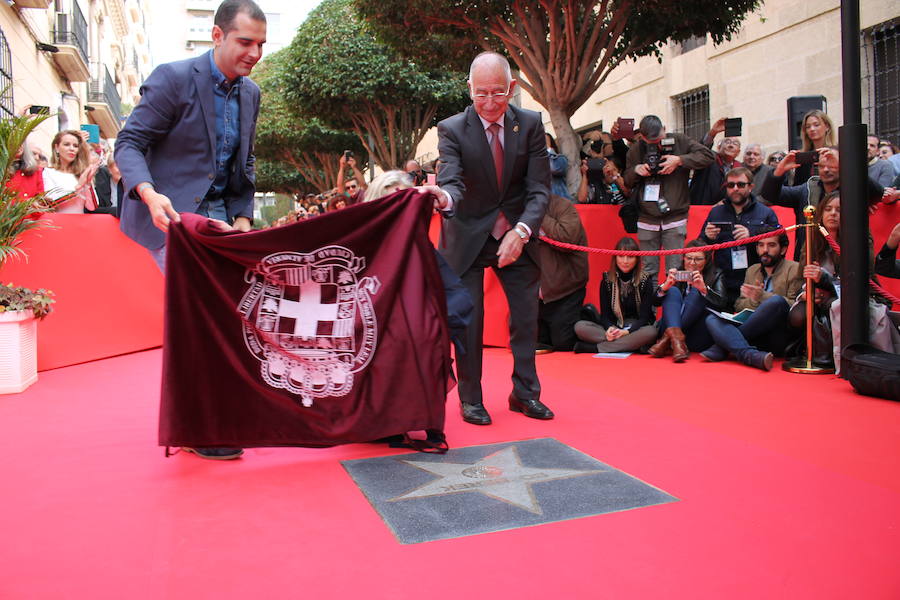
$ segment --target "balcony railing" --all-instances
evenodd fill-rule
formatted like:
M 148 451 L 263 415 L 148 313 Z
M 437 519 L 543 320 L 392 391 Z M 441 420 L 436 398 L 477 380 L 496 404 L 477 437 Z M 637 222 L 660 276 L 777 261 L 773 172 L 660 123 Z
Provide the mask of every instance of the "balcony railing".
M 88 30 L 87 23 L 77 2 L 74 2 L 70 13 L 62 12 L 56 13 L 56 18 L 54 34 L 54 43 L 69 45 L 77 47 L 80 52 L 83 59 L 87 62 L 88 52 L 87 48 L 88 42 Z
M 117 128 L 121 126 L 121 102 L 120 97 L 113 80 L 106 66 L 98 63 L 92 63 L 92 76 L 89 87 L 88 101 L 92 103 L 102 103 L 108 106 L 114 120 Z

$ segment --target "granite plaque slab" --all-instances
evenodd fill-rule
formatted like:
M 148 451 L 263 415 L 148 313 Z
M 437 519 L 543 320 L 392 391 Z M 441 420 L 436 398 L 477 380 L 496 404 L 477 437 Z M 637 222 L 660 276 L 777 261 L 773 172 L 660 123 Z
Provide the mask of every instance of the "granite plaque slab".
M 342 461 L 345 468 L 401 543 L 407 544 L 458 537 L 610 513 L 677 501 L 673 496 L 552 438 L 542 438 L 453 449 L 444 455 L 416 453 L 383 457 Z

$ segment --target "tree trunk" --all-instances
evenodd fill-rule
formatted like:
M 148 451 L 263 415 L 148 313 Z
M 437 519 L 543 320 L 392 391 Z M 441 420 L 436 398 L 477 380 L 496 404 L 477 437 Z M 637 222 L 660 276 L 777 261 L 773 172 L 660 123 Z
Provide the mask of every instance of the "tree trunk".
M 581 140 L 570 123 L 569 116 L 561 109 L 549 107 L 548 111 L 555 135 L 555 138 L 561 154 L 565 155 L 568 160 L 568 170 L 566 176 L 566 183 L 571 196 L 575 198 L 581 181 L 580 164 L 580 158 Z

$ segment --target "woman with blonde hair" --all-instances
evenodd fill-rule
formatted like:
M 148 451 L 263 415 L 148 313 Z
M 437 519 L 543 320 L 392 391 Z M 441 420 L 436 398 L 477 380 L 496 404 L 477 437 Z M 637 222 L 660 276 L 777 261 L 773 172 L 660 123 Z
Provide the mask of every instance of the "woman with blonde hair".
M 96 210 L 97 206 L 96 195 L 93 189 L 93 179 L 99 166 L 99 162 L 80 132 L 75 130 L 64 130 L 57 133 L 52 142 L 52 154 L 50 167 L 43 169 L 44 189 L 50 199 L 57 200 L 69 194 L 75 194 L 70 198 L 57 206 L 56 212 L 83 214 L 85 209 Z
M 802 141 L 802 152 L 817 151 L 822 149 L 837 146 L 836 132 L 832 121 L 824 111 L 815 109 L 806 113 L 802 119 L 800 132 Z M 817 163 L 800 165 L 794 172 L 793 185 L 799 185 L 805 182 L 813 175 L 818 175 L 818 168 Z

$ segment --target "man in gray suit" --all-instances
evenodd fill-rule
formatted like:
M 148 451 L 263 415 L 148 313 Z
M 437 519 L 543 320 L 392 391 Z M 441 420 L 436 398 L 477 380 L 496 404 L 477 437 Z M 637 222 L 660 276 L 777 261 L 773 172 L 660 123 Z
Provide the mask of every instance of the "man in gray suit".
M 253 0 L 226 0 L 217 8 L 212 35 L 215 49 L 195 58 L 162 65 L 153 71 L 141 88 L 142 98 L 117 138 L 115 157 L 122 174 L 126 196 L 121 203 L 121 230 L 148 249 L 164 270 L 165 234 L 171 221 L 180 222 L 178 213 L 193 212 L 218 220 L 222 229 L 251 230 L 255 177 L 253 146 L 260 100 L 259 87 L 247 76 L 261 57 L 266 35 L 265 15 Z
M 475 310 L 465 338 L 465 354 L 458 357 L 459 392 L 463 419 L 471 424 L 487 425 L 492 421 L 483 404 L 481 384 L 482 366 L 483 295 L 484 268 L 493 267 L 501 282 L 510 308 L 510 343 L 514 358 L 513 389 L 508 401 L 510 409 L 536 419 L 552 419 L 554 415 L 540 400 L 540 385 L 535 366 L 540 276 L 537 235 L 549 200 L 550 168 L 543 125 L 539 113 L 508 106 L 516 83 L 505 58 L 496 53 L 486 52 L 477 56 L 471 64 L 468 85 L 473 104 L 465 111 L 438 123 L 440 165 L 437 182 L 451 201 L 443 221 L 439 250 L 466 286 L 475 304 Z
M 148 249 L 161 270 L 165 271 L 165 235 L 170 223 L 180 221 L 179 213 L 192 212 L 214 219 L 222 230 L 250 231 L 252 222 L 255 177 L 253 145 L 260 102 L 260 88 L 247 77 L 262 55 L 262 47 L 266 40 L 266 17 L 253 0 L 225 0 L 216 11 L 212 35 L 215 49 L 196 58 L 165 64 L 154 70 L 141 88 L 142 98 L 117 138 L 115 158 L 122 174 L 125 196 L 121 201 L 121 228 L 124 233 Z M 238 448 L 185 448 L 201 457 L 220 460 L 238 458 L 244 450 Z

